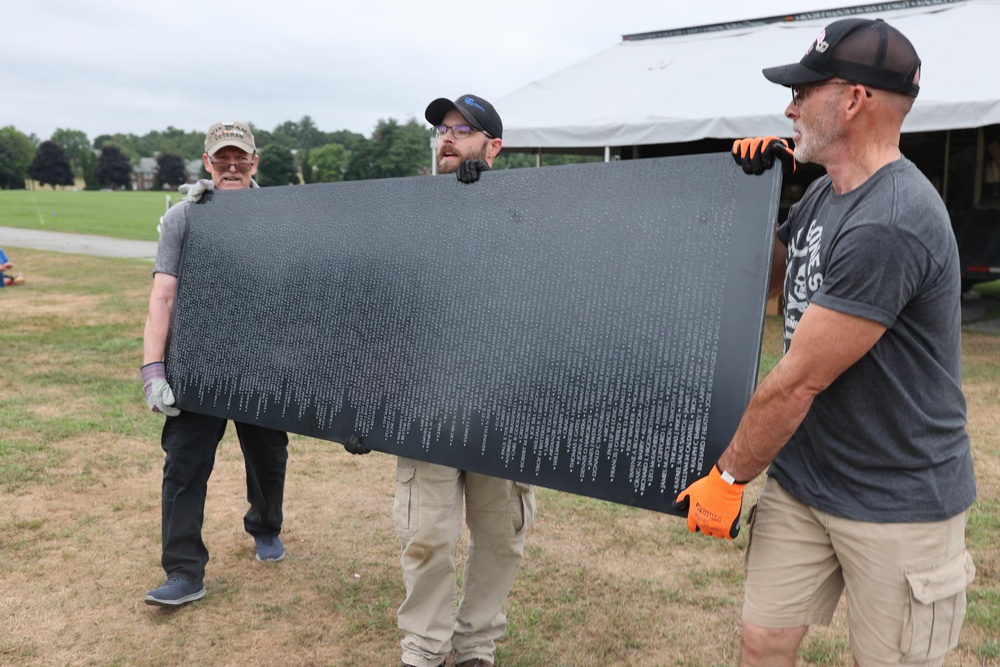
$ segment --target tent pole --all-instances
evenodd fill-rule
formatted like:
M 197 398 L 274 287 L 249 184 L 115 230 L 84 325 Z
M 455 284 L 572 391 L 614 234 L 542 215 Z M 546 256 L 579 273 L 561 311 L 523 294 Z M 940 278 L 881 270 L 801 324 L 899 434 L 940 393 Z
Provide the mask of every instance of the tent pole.
M 945 136 L 943 162 L 943 174 L 941 190 L 941 196 L 944 201 L 948 202 L 949 175 L 950 165 L 951 139 L 951 130 L 945 130 Z
M 610 146 L 605 146 L 604 151 L 604 161 L 606 162 L 610 162 Z

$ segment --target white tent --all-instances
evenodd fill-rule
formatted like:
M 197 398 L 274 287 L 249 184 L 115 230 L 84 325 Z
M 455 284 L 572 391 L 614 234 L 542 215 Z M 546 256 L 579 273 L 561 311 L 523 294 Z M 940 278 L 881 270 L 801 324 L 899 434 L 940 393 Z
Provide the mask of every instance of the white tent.
M 789 89 L 768 82 L 761 73 L 762 68 L 796 62 L 823 27 L 843 16 L 881 17 L 909 37 L 923 62 L 919 96 L 902 130 L 909 132 L 967 128 L 1000 123 L 1000 63 L 995 48 L 1000 21 L 1000 0 L 912 0 L 819 12 L 715 26 L 699 31 L 626 36 L 618 45 L 494 101 L 504 120 L 504 147 L 512 148 L 568 149 L 657 144 L 769 134 L 791 136 L 791 122 L 782 114 L 790 99 Z

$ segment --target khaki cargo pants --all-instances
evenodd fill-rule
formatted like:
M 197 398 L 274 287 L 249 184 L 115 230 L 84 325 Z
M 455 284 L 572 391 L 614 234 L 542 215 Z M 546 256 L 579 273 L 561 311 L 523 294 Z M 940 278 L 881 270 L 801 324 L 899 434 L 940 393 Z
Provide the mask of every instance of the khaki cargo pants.
M 525 484 L 400 457 L 397 462 L 397 482 L 393 517 L 402 549 L 401 560 L 407 597 L 398 610 L 398 627 L 404 632 L 402 662 L 419 667 L 437 667 L 453 649 L 458 662 L 479 658 L 493 662 L 494 642 L 503 634 L 506 625 L 505 606 L 522 559 L 525 533 L 535 519 L 535 501 L 532 488 Z M 457 578 L 455 551 L 461 530 L 463 504 L 470 536 L 460 599 L 455 608 Z

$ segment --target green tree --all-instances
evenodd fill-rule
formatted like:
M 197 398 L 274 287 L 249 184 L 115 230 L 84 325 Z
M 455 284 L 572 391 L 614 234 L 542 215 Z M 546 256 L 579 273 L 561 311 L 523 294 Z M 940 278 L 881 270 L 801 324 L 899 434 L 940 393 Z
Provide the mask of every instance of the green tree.
M 113 144 L 105 144 L 101 151 L 95 171 L 98 183 L 102 186 L 114 188 L 119 187 L 126 189 L 131 185 L 131 166 L 129 160 L 121 149 Z
M 175 187 L 187 182 L 187 174 L 185 161 L 181 156 L 170 153 L 161 153 L 156 157 L 157 166 L 155 186 L 159 188 L 167 187 L 171 186 Z
M 352 150 L 344 180 L 352 180 L 412 176 L 430 173 L 429 142 L 433 131 L 412 119 L 405 125 L 400 125 L 395 119 L 385 120 L 380 120 L 371 138 L 357 144 Z
M 130 161 L 138 160 L 140 157 L 151 156 L 152 152 L 144 155 L 138 144 L 139 138 L 131 134 L 123 134 L 117 133 L 113 135 L 100 135 L 94 141 L 94 148 L 102 152 L 106 145 L 114 145 Z
M 303 183 L 308 184 L 317 182 L 315 171 L 312 165 L 311 158 L 312 151 L 305 150 L 301 150 L 295 153 L 295 157 L 298 168 L 298 172 L 301 174 Z
M 318 129 L 310 116 L 306 115 L 298 122 L 288 121 L 276 127 L 272 134 L 272 141 L 292 149 L 308 149 L 317 148 L 328 143 L 325 134 Z
M 83 177 L 83 165 L 86 155 L 94 155 L 87 135 L 83 131 L 67 129 L 57 129 L 49 139 L 60 146 L 68 158 L 75 175 Z
M 19 171 L 16 165 L 16 159 L 9 146 L 0 141 L 0 189 L 25 189 L 25 176 L 19 175 Z
M 339 144 L 328 144 L 303 153 L 305 156 L 302 163 L 303 173 L 303 180 L 308 183 L 335 182 L 343 180 L 345 170 L 347 166 L 347 154 L 343 146 Z M 305 176 L 308 171 L 309 177 Z
M 163 131 L 152 131 L 136 140 L 136 147 L 143 156 L 149 156 L 166 153 L 180 156 L 186 160 L 192 160 L 200 158 L 204 149 L 205 132 L 188 132 L 169 126 Z
M 274 142 L 274 140 L 271 133 L 265 129 L 256 127 L 253 123 L 248 123 L 254 135 L 256 147 L 259 153 L 262 148 Z
M 338 131 L 326 133 L 325 144 L 339 144 L 345 147 L 345 151 L 350 152 L 356 144 L 365 140 L 364 135 L 344 129 Z
M 299 121 L 299 142 L 297 147 L 301 149 L 306 149 L 319 148 L 327 143 L 325 134 L 317 128 L 310 116 L 306 115 Z
M 297 124 L 291 121 L 287 121 L 280 125 L 276 126 L 269 136 L 269 144 L 271 143 L 279 145 L 289 149 L 293 149 L 297 147 L 298 141 L 298 128 Z
M 92 150 L 82 155 L 81 162 L 81 175 L 85 184 L 85 190 L 98 190 L 100 186 L 97 179 L 96 174 L 97 156 Z
M 366 138 L 356 143 L 352 150 L 344 176 L 344 181 L 361 180 L 375 178 L 374 173 L 374 151 L 372 145 L 373 141 Z
M 29 176 L 36 181 L 43 187 L 47 184 L 53 185 L 53 190 L 56 185 L 69 186 L 74 184 L 74 177 L 70 161 L 62 147 L 58 144 L 50 140 L 41 143 L 38 147 L 35 155 L 28 169 Z
M 12 126 L 0 127 L 0 188 L 7 189 L 25 189 L 25 181 L 28 176 L 28 168 L 34 157 L 36 149 L 35 141 Z
M 294 157 L 290 149 L 276 143 L 272 143 L 259 150 L 259 164 L 256 179 L 259 185 L 263 187 L 293 184 L 298 184 L 299 180 Z

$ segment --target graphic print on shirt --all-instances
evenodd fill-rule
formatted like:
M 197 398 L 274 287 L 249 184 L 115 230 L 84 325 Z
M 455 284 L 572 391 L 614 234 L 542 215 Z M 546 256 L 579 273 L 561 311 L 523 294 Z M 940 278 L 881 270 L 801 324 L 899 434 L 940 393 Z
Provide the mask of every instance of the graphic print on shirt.
M 807 228 L 799 230 L 790 240 L 787 252 L 786 271 L 784 291 L 785 295 L 784 349 L 787 353 L 793 335 L 800 319 L 812 296 L 823 283 L 823 268 L 821 262 L 822 237 L 823 227 L 814 219 Z

